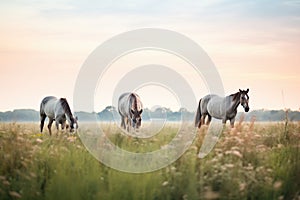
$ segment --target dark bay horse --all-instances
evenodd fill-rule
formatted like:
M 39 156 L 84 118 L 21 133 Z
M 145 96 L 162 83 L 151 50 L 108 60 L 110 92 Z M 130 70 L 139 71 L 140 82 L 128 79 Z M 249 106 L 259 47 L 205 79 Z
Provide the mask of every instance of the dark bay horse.
M 50 136 L 52 134 L 51 129 L 51 127 L 54 120 L 56 125 L 57 130 L 59 130 L 59 124 L 61 124 L 61 128 L 64 129 L 66 125 L 66 121 L 67 119 L 70 126 L 70 132 L 72 132 L 78 128 L 77 117 L 73 117 L 70 107 L 66 99 L 65 98 L 61 98 L 59 99 L 53 96 L 46 96 L 42 101 L 40 105 L 40 130 L 42 133 L 44 125 L 44 122 L 47 116 L 49 118 L 49 122 L 48 127 Z
M 134 127 L 132 128 L 137 129 L 141 126 L 141 119 L 142 121 L 141 115 L 143 111 L 143 105 L 140 98 L 137 94 L 133 93 L 124 93 L 119 97 L 118 104 L 118 111 L 121 116 L 121 127 L 127 130 L 128 131 L 130 131 L 130 127 Z
M 208 115 L 208 119 L 207 124 L 209 124 L 211 120 L 212 116 L 213 117 L 217 119 L 221 119 L 223 124 L 225 124 L 227 120 L 230 120 L 230 123 L 232 128 L 234 127 L 235 117 L 237 113 L 237 109 L 240 104 L 244 107 L 245 112 L 249 112 L 249 98 L 248 94 L 249 90 L 250 89 L 244 90 L 239 89 L 239 92 L 230 95 L 225 97 L 221 97 L 216 95 L 207 95 L 201 99 L 200 99 L 195 119 L 195 126 L 199 128 L 201 127 L 201 125 L 205 123 L 205 119 Z

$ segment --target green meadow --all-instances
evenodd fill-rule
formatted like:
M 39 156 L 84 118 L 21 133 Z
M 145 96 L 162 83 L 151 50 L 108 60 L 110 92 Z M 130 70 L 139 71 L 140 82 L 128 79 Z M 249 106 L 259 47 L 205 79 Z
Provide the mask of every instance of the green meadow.
M 181 199 L 300 199 L 300 123 L 287 123 L 281 122 L 275 123 L 237 122 L 234 129 L 226 128 L 223 132 L 214 149 L 204 159 L 199 159 L 197 156 L 207 130 L 206 125 L 198 131 L 192 144 L 188 149 L 178 160 L 166 167 L 152 172 L 137 174 L 122 172 L 106 166 L 93 157 L 83 145 L 78 135 L 93 133 L 94 127 L 87 124 L 80 125 L 77 135 L 71 136 L 63 132 L 49 136 L 45 129 L 43 134 L 39 134 L 39 124 L 5 123 L 0 123 L 0 199 L 50 199 L 96 199 L 155 200 L 162 199 L 166 200 Z M 172 140 L 178 129 L 176 124 L 166 126 L 155 136 L 144 139 L 126 136 L 114 124 L 104 124 L 104 133 L 114 144 L 127 151 L 140 152 L 147 152 L 162 148 Z M 193 131 L 194 127 L 186 127 Z

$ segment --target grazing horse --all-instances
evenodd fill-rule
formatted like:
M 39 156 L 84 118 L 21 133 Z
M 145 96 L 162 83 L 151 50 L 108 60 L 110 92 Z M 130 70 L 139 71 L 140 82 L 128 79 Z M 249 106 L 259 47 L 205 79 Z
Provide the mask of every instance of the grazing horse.
M 207 126 L 210 122 L 212 117 L 216 118 L 217 119 L 221 119 L 223 124 L 225 124 L 227 120 L 230 120 L 230 123 L 232 128 L 234 127 L 235 117 L 237 113 L 237 107 L 241 104 L 244 108 L 245 112 L 249 112 L 249 98 L 248 94 L 249 90 L 250 89 L 244 90 L 239 89 L 239 92 L 230 95 L 225 97 L 221 97 L 216 95 L 207 95 L 201 99 L 200 99 L 196 115 L 195 122 L 195 126 L 199 128 L 201 127 L 201 125 L 205 123 L 205 119 L 207 115 L 208 117 Z
M 71 110 L 67 101 L 64 97 L 59 99 L 53 96 L 46 96 L 42 101 L 40 105 L 40 122 L 41 120 L 40 126 L 40 130 L 42 133 L 44 125 L 44 122 L 47 116 L 49 118 L 49 122 L 48 127 L 50 136 L 52 134 L 51 129 L 51 127 L 54 120 L 56 125 L 57 130 L 59 130 L 59 125 L 60 123 L 63 130 L 66 125 L 66 120 L 68 120 L 70 127 L 70 132 L 72 132 L 78 128 L 77 117 L 74 118 L 72 114 Z
M 124 93 L 119 97 L 118 104 L 118 111 L 121 116 L 121 127 L 129 131 L 131 126 L 135 129 L 138 129 L 141 125 L 141 119 L 142 121 L 141 115 L 143 111 L 143 106 L 139 96 L 137 94 L 133 93 Z

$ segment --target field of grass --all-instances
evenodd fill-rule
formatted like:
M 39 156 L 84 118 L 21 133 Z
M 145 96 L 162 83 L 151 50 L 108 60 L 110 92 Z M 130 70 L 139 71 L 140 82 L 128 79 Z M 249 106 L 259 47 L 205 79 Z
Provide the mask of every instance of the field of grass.
M 300 123 L 274 123 L 270 124 L 248 123 L 240 122 L 233 130 L 227 129 L 223 132 L 213 151 L 203 159 L 196 158 L 208 127 L 202 127 L 198 133 L 193 143 L 183 156 L 167 167 L 150 173 L 134 174 L 117 171 L 102 164 L 87 151 L 78 136 L 69 136 L 64 134 L 49 136 L 45 130 L 44 135 L 39 135 L 38 124 L 0 123 L 0 199 L 119 199 L 140 199 L 238 199 L 300 199 Z M 161 148 L 170 141 L 176 132 L 176 126 L 167 126 L 161 130 L 160 134 L 152 138 L 142 139 L 128 138 L 112 125 L 106 124 L 105 133 L 114 144 L 129 151 L 147 151 Z M 93 132 L 92 128 L 82 126 L 78 134 Z

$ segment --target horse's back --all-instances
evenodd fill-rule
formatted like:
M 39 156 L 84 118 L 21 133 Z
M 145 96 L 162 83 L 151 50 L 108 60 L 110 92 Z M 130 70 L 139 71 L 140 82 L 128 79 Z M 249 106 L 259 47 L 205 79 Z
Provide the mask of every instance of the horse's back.
M 124 94 L 120 95 L 119 100 L 120 103 L 122 101 L 127 98 L 124 97 L 127 97 L 131 94 L 128 92 L 126 93 L 122 93 Z
M 218 96 L 214 94 L 210 94 L 205 96 L 200 100 L 204 103 L 206 104 L 213 98 Z
M 44 98 L 43 99 L 41 103 L 43 105 L 47 104 L 50 100 L 56 100 L 57 98 L 53 96 L 48 96 Z
M 46 106 L 48 102 L 58 98 L 54 97 L 55 96 L 46 96 L 48 97 L 44 97 L 41 102 L 40 105 L 40 112 L 41 114 L 44 113 L 45 106 Z
M 217 95 L 213 95 L 210 100 L 210 104 L 214 105 L 217 104 L 219 105 L 220 104 L 224 101 L 224 98 Z

